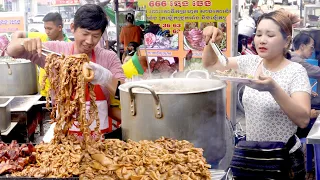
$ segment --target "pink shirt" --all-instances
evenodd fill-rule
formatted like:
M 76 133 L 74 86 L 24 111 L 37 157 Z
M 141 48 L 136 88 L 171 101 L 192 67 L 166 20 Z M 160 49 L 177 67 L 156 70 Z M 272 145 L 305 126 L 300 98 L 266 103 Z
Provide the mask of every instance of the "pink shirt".
M 113 51 L 111 51 L 97 47 L 94 48 L 96 59 L 96 63 L 99 64 L 109 70 L 110 70 L 113 75 L 114 78 L 124 80 L 125 76 L 123 70 L 121 66 L 120 60 L 117 56 Z M 70 55 L 73 42 L 54 41 L 48 41 L 50 42 L 45 42 L 42 44 L 50 50 L 61 54 L 67 55 Z M 39 57 L 38 54 L 33 54 L 26 52 L 15 58 L 22 58 L 31 60 L 34 63 L 42 67 L 44 67 L 45 63 L 45 58 L 47 57 L 43 56 Z M 107 89 L 103 87 L 101 87 L 109 103 L 110 100 L 109 93 Z

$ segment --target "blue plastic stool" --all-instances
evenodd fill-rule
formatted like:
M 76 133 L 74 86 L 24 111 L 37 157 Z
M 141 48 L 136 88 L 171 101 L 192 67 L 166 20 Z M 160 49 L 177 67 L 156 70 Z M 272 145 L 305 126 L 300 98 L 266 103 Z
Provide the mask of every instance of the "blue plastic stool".
M 320 166 L 319 168 L 320 164 L 320 144 L 316 144 L 312 145 L 314 146 L 314 152 L 315 164 L 315 168 L 316 180 L 319 180 L 320 178 Z
M 306 164 L 306 170 L 307 172 L 311 172 L 313 169 L 312 165 L 313 155 L 314 157 L 313 150 L 313 145 L 311 144 L 307 144 L 306 143 L 306 138 L 301 138 L 300 140 L 302 144 L 306 144 L 306 148 L 307 153 L 306 156 L 307 159 Z M 319 154 L 320 156 L 320 152 L 319 150 Z M 316 160 L 315 162 L 317 162 Z

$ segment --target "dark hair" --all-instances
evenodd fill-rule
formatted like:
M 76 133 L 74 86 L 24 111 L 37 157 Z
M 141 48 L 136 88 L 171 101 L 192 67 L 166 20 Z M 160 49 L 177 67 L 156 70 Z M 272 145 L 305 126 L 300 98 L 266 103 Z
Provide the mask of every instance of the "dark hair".
M 126 13 L 125 19 L 129 22 L 133 24 L 134 20 L 134 15 L 130 13 L 128 13 L 127 15 Z
M 108 21 L 105 13 L 101 7 L 97 5 L 93 4 L 86 4 L 82 6 L 76 11 L 74 18 L 74 26 L 75 30 L 78 28 L 82 28 L 90 30 L 98 30 L 100 29 L 102 33 L 103 34 L 105 30 L 107 25 L 108 25 Z
M 140 46 L 139 43 L 133 41 L 129 43 L 128 46 L 133 46 L 135 49 L 139 47 Z
M 239 34 L 238 37 L 238 52 L 241 53 L 243 49 L 243 46 L 247 47 L 248 42 L 247 41 L 248 37 L 244 35 Z
M 128 47 L 131 46 L 133 47 L 133 52 L 129 52 L 127 49 L 128 52 L 126 53 L 131 56 L 135 55 L 134 54 L 137 50 L 137 49 L 140 45 L 136 42 L 130 42 L 128 45 Z
M 295 36 L 293 40 L 293 44 L 294 50 L 298 50 L 302 44 L 306 45 L 310 43 L 312 39 L 315 42 L 313 38 L 308 34 L 304 33 L 299 33 L 299 34 Z
M 138 25 L 141 27 L 139 28 L 145 29 L 145 25 L 143 24 Z
M 291 57 L 289 52 L 288 51 L 290 47 L 292 40 L 291 42 L 292 32 L 292 23 L 288 16 L 281 11 L 277 10 L 272 12 L 263 14 L 259 19 L 257 23 L 257 28 L 262 19 L 267 19 L 271 20 L 279 26 L 281 34 L 282 34 L 283 38 L 283 39 L 290 38 L 290 41 L 288 47 L 287 46 L 285 50 L 284 48 L 284 56 L 288 59 L 292 58 Z
M 54 22 L 56 26 L 60 26 L 59 25 L 63 26 L 62 18 L 60 14 L 57 12 L 52 12 L 47 14 L 46 14 L 44 18 L 43 17 L 43 22 L 50 22 L 50 21 Z

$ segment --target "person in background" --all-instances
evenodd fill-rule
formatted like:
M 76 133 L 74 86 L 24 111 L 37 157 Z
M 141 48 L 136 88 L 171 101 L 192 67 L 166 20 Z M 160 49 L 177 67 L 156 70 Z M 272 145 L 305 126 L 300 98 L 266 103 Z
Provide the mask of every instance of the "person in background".
M 133 24 L 134 22 L 134 15 L 130 13 L 128 13 L 125 17 L 127 24 L 127 25 L 122 27 L 121 29 L 120 38 L 120 42 L 124 45 L 125 51 L 127 48 L 129 43 L 131 42 L 135 42 L 139 44 L 140 46 L 141 42 L 141 39 L 142 31 L 140 27 Z
M 60 41 L 71 42 L 70 38 L 69 40 L 67 36 L 67 35 L 63 33 L 63 22 L 62 18 L 60 14 L 56 12 L 52 12 L 47 14 L 46 15 L 43 19 L 45 32 L 46 33 L 36 32 L 28 32 L 18 31 L 14 33 L 13 33 L 12 37 L 13 39 L 20 38 L 40 38 L 42 42 L 53 41 Z M 50 88 L 50 84 L 48 78 L 45 83 L 45 85 L 44 89 L 40 89 L 40 94 L 43 96 L 47 96 L 48 90 Z M 41 88 L 41 85 L 43 81 L 43 78 L 46 74 L 45 70 L 40 67 L 39 68 L 39 79 L 38 77 L 39 88 Z
M 130 42 L 128 45 L 127 49 L 124 53 L 122 57 L 122 63 L 124 64 L 136 53 L 139 46 L 139 44 L 135 42 Z
M 256 0 L 252 0 L 250 5 L 249 8 L 249 16 L 251 16 L 256 8 L 258 7 L 258 1 Z
M 296 62 L 302 65 L 306 70 L 308 74 L 309 78 L 320 79 L 320 67 L 318 66 L 312 65 L 305 60 L 311 57 L 313 52 L 314 52 L 315 42 L 313 38 L 308 34 L 304 33 L 298 33 L 293 40 L 293 46 L 294 50 L 291 54 L 291 61 Z M 310 119 L 311 117 L 311 119 L 309 124 L 307 128 L 298 128 L 297 134 L 299 138 L 302 138 L 307 136 L 319 114 L 319 110 L 313 109 L 311 109 Z M 320 102 L 319 104 L 320 99 L 317 93 L 316 92 L 312 92 L 311 103 L 313 108 L 319 107 Z
M 313 65 L 305 61 L 309 58 L 311 57 L 313 52 L 314 52 L 315 42 L 313 38 L 308 34 L 304 33 L 300 33 L 294 37 L 293 42 L 293 46 L 294 50 L 291 54 L 291 61 L 296 62 L 302 65 L 307 71 L 309 77 L 312 78 L 316 79 L 320 79 L 320 67 L 318 66 Z
M 222 71 L 232 69 L 254 76 L 254 79 L 246 85 L 243 96 L 243 102 L 247 129 L 246 134 L 246 143 L 267 143 L 271 145 L 279 144 L 286 144 L 288 160 L 288 166 L 282 171 L 286 177 L 281 179 L 291 178 L 305 180 L 305 175 L 304 156 L 299 138 L 295 135 L 297 131 L 297 127 L 306 128 L 310 120 L 310 99 L 311 89 L 306 70 L 303 66 L 287 59 L 292 37 L 292 21 L 280 11 L 273 11 L 262 15 L 257 24 L 257 28 L 254 40 L 258 55 L 244 55 L 236 57 L 230 57 L 227 66 L 222 65 L 210 45 L 206 45 L 203 52 L 202 61 L 205 67 L 210 71 L 218 70 Z M 203 33 L 207 43 L 210 41 L 218 43 L 222 38 L 222 33 L 217 27 L 209 26 L 204 29 Z M 258 161 L 248 160 L 254 168 L 262 173 L 256 174 L 268 178 L 271 174 L 265 170 L 271 167 L 265 164 L 254 165 Z M 243 173 L 244 176 L 257 171 L 250 169 L 244 169 L 233 164 L 236 168 L 231 169 L 234 172 Z M 234 156 L 232 162 L 241 162 L 245 161 Z M 255 154 L 250 154 L 253 158 L 260 158 Z M 285 174 L 288 169 L 290 169 L 290 174 Z M 258 149 L 255 147 L 249 147 L 252 149 Z M 275 148 L 271 151 L 275 153 Z M 267 161 L 276 164 L 276 162 Z M 240 155 L 243 157 L 248 155 Z
M 249 8 L 249 16 L 253 18 L 256 24 L 258 20 L 261 15 L 264 14 L 264 13 L 261 8 L 262 7 L 258 6 L 258 4 L 259 0 L 252 0 L 251 4 Z

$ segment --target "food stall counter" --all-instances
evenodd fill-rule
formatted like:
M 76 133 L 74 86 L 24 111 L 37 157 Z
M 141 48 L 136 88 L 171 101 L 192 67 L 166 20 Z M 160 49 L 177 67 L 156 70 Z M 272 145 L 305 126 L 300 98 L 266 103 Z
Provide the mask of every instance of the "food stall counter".
M 307 137 L 307 144 L 312 144 L 314 148 L 314 152 L 315 168 L 316 179 L 319 180 L 320 178 L 320 143 L 320 117 L 319 115 L 315 122 Z

